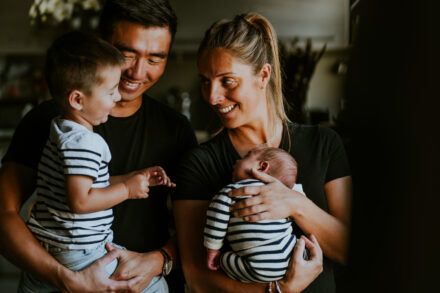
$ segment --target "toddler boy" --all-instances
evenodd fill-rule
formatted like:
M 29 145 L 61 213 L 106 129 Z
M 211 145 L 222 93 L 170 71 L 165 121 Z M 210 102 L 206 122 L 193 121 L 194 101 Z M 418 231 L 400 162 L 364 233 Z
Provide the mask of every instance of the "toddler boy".
M 111 226 L 113 219 L 112 207 L 128 199 L 137 199 L 148 198 L 149 186 L 164 185 L 170 187 L 175 187 L 162 168 L 157 166 L 119 176 L 110 176 L 108 170 L 111 155 L 108 145 L 101 136 L 93 132 L 93 127 L 106 122 L 110 111 L 121 98 L 118 89 L 124 57 L 118 50 L 108 43 L 93 36 L 78 32 L 71 32 L 57 39 L 47 51 L 45 72 L 47 82 L 51 95 L 57 102 L 61 110 L 61 116 L 54 118 L 51 123 L 50 133 L 38 165 L 37 198 L 27 223 L 28 227 L 45 248 L 63 265 L 74 271 L 83 269 L 106 254 L 105 244 L 112 241 L 113 237 Z M 28 273 L 23 273 L 20 281 L 19 292 L 52 292 L 55 288 L 38 280 Z M 109 277 L 116 270 L 117 260 L 106 266 L 106 273 Z

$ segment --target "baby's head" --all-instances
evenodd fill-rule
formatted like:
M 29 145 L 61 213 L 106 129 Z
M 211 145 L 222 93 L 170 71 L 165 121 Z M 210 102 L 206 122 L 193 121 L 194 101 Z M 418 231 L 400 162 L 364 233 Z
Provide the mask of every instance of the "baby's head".
M 245 179 L 254 178 L 250 169 L 254 168 L 262 172 L 264 172 L 276 178 L 291 189 L 296 182 L 297 172 L 297 164 L 293 157 L 287 152 L 278 148 L 269 147 L 267 148 L 255 148 L 248 152 L 248 153 L 244 158 L 237 160 L 234 166 L 232 176 L 232 181 L 235 182 Z
M 124 57 L 117 49 L 110 44 L 94 36 L 79 32 L 72 32 L 64 35 L 55 40 L 47 52 L 46 58 L 45 75 L 49 90 L 52 96 L 58 103 L 64 115 L 71 115 L 75 113 L 93 125 L 97 125 L 106 121 L 110 110 L 121 97 L 118 90 L 121 72 L 121 67 L 124 63 Z

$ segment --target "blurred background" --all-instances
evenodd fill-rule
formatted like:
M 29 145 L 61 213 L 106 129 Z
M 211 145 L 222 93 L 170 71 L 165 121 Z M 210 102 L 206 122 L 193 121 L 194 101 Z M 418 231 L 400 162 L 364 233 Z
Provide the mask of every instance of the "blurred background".
M 223 18 L 230 18 L 239 13 L 255 11 L 261 13 L 269 19 L 277 31 L 284 56 L 287 88 L 285 92 L 290 104 L 295 106 L 294 120 L 300 122 L 318 123 L 332 125 L 344 104 L 344 83 L 352 40 L 355 36 L 357 17 L 350 12 L 350 6 L 355 7 L 357 1 L 339 0 L 225 0 L 220 2 L 212 0 L 189 0 L 185 1 L 171 0 L 179 20 L 177 34 L 164 75 L 154 87 L 148 91 L 149 95 L 185 114 L 190 120 L 200 141 L 206 140 L 210 134 L 218 130 L 219 124 L 216 117 L 202 100 L 196 64 L 196 50 L 205 30 L 216 20 Z M 0 158 L 4 153 L 15 127 L 22 116 L 30 109 L 43 100 L 50 98 L 44 81 L 43 70 L 45 51 L 55 37 L 69 30 L 76 29 L 91 31 L 96 27 L 100 8 L 103 0 L 80 0 L 76 1 L 52 0 L 24 0 L 20 1 L 2 0 L 0 4 Z M 77 2 L 72 6 L 62 6 L 68 2 Z M 47 12 L 43 15 L 37 14 L 38 10 Z

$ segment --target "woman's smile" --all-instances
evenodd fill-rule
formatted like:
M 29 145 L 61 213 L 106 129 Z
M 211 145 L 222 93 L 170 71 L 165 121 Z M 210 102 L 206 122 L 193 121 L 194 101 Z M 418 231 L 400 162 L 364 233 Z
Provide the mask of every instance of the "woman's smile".
M 252 66 L 245 64 L 235 57 L 232 53 L 225 49 L 219 48 L 215 48 L 204 51 L 198 59 L 199 69 L 199 74 L 201 81 L 202 94 L 205 100 L 216 112 L 225 127 L 230 129 L 240 127 L 254 122 L 260 118 L 265 116 L 267 112 L 266 91 L 259 87 L 263 82 L 263 78 L 260 73 L 256 74 Z
M 233 104 L 235 105 L 226 106 L 228 107 L 218 108 L 218 111 L 223 114 L 226 114 L 232 111 L 237 105 L 238 104 Z

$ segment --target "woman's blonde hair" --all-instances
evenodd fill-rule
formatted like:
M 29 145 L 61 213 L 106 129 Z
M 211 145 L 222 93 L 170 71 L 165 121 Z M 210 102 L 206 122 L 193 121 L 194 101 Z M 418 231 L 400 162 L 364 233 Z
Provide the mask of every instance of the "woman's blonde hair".
M 271 75 L 266 92 L 267 92 L 269 110 L 271 117 L 273 123 L 277 116 L 284 122 L 289 121 L 284 108 L 284 98 L 282 92 L 282 79 L 277 38 L 275 31 L 269 21 L 259 14 L 255 13 L 239 14 L 231 20 L 220 20 L 216 22 L 207 30 L 198 50 L 198 57 L 206 50 L 217 48 L 222 48 L 228 50 L 235 57 L 240 59 L 246 64 L 251 65 L 256 75 L 266 63 L 270 64 L 272 70 Z

